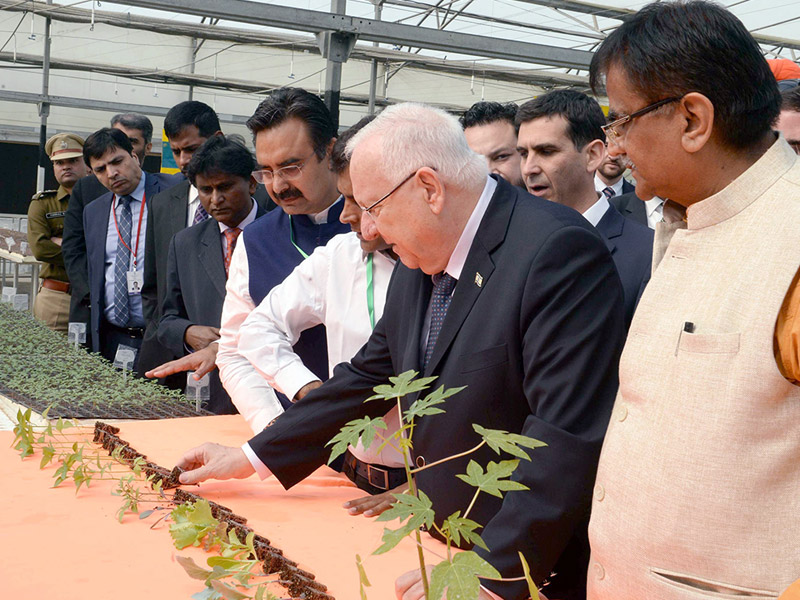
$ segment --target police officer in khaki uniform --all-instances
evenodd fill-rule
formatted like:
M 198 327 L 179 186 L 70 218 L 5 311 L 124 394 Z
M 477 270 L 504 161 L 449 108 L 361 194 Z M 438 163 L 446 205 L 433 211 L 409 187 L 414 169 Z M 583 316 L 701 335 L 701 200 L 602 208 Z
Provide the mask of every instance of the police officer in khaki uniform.
M 89 173 L 82 154 L 84 140 L 71 132 L 53 135 L 46 143 L 45 150 L 53 163 L 54 173 L 60 188 L 40 192 L 33 196 L 28 211 L 28 243 L 36 259 L 44 264 L 40 272 L 41 284 L 34 306 L 34 316 L 43 321 L 51 328 L 58 331 L 67 332 L 68 328 L 70 300 L 70 287 L 61 251 L 64 216 L 72 188 L 78 180 Z

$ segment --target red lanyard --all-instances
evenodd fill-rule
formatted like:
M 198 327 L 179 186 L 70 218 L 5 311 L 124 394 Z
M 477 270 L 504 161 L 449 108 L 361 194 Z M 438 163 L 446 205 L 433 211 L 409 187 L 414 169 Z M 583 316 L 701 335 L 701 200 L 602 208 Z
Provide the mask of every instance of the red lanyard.
M 136 240 L 135 253 L 122 238 L 119 228 L 116 214 L 115 205 L 118 200 L 118 196 L 115 195 L 112 202 L 112 214 L 114 218 L 115 227 L 120 241 L 133 255 L 133 266 L 135 271 L 137 264 L 137 258 L 141 227 L 146 200 L 146 195 L 143 193 L 142 205 L 140 209 Z

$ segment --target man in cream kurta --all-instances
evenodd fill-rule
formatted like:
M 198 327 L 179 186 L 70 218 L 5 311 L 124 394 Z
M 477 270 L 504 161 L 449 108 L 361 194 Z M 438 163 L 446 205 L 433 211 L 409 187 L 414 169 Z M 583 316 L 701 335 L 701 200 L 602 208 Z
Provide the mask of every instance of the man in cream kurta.
M 796 328 L 797 276 L 800 257 L 800 162 L 784 139 L 770 130 L 780 104 L 777 88 L 755 42 L 737 20 L 723 8 L 705 3 L 648 5 L 612 34 L 598 51 L 591 68 L 594 85 L 604 76 L 610 104 L 610 151 L 628 160 L 643 196 L 657 195 L 670 198 L 664 209 L 665 223 L 657 224 L 653 276 L 638 305 L 620 364 L 620 387 L 601 456 L 594 493 L 590 531 L 592 554 L 588 576 L 588 598 L 596 600 L 775 598 L 800 575 L 800 388 L 796 387 L 797 374 L 785 371 L 794 350 L 787 334 Z

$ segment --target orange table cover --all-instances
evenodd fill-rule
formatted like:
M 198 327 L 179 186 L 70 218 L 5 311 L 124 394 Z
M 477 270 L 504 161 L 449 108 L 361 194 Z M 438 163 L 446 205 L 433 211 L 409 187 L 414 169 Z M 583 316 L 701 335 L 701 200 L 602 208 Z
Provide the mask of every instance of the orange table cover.
M 175 549 L 165 524 L 151 530 L 156 515 L 140 521 L 137 515 L 127 514 L 121 525 L 114 516 L 123 501 L 110 493 L 117 485 L 112 481 L 98 481 L 76 493 L 71 479 L 52 489 L 54 464 L 39 470 L 40 454 L 22 460 L 10 447 L 14 434 L 0 431 L 0 462 L 4 488 L 0 496 L 0 567 L 2 598 L 114 599 L 187 598 L 203 589 L 202 581 L 191 579 L 175 560 L 175 556 L 191 556 L 202 567 L 210 555 L 197 548 Z M 360 597 L 355 555 L 360 554 L 373 587 L 367 589 L 369 600 L 393 600 L 395 577 L 417 565 L 416 547 L 410 538 L 390 553 L 372 557 L 371 552 L 379 546 L 385 523 L 348 515 L 341 505 L 344 501 L 364 495 L 343 476 L 323 466 L 310 478 L 286 492 L 273 477 L 262 482 L 255 475 L 245 480 L 213 481 L 183 488 L 226 506 L 248 519 L 248 525 L 317 577 L 338 600 L 353 600 Z M 207 440 L 238 447 L 251 436 L 248 427 L 240 416 L 218 416 L 168 420 L 119 423 L 121 437 L 158 464 L 170 469 L 186 450 Z M 426 558 L 434 565 L 443 553 L 443 546 L 426 535 L 423 544 L 431 550 Z

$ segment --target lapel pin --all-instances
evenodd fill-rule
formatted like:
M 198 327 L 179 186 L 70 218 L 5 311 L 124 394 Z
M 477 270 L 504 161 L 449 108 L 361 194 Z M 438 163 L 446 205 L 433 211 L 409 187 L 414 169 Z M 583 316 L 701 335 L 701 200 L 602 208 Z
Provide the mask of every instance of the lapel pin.
M 479 287 L 482 287 L 483 281 L 483 279 L 482 275 L 478 272 L 476 272 L 474 282 L 475 280 L 475 284 Z

